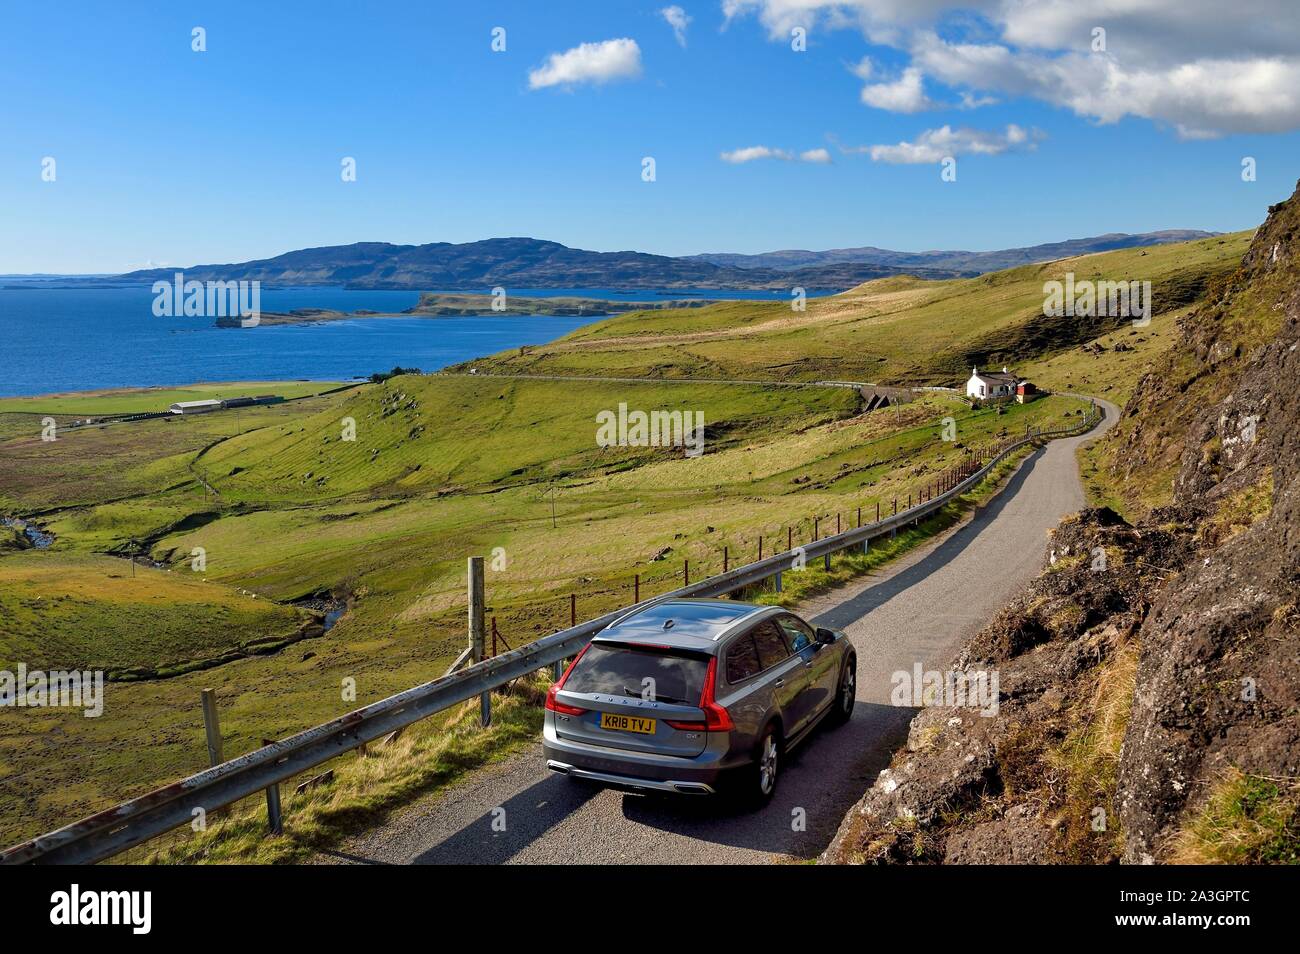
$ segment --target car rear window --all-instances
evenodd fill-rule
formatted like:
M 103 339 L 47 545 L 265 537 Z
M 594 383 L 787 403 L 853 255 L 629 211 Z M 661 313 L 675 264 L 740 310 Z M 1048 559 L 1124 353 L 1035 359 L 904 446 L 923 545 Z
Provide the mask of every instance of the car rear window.
M 569 675 L 563 687 L 566 691 L 646 698 L 669 703 L 699 704 L 708 667 L 708 657 L 704 655 L 624 644 L 593 642 Z

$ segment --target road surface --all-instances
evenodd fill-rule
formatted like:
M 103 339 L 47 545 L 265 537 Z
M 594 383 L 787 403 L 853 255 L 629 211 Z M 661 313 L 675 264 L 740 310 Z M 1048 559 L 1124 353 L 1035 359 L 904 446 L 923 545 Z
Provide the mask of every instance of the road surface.
M 853 720 L 839 729 L 820 728 L 785 761 L 777 795 L 759 812 L 730 809 L 709 798 L 653 798 L 601 790 L 545 771 L 539 743 L 395 814 L 385 825 L 355 838 L 317 860 L 347 863 L 754 863 L 814 857 L 824 849 L 850 806 L 864 793 L 904 739 L 915 709 L 890 705 L 891 673 L 921 665 L 944 670 L 959 647 L 984 626 L 1020 587 L 1040 572 L 1048 531 L 1085 503 L 1074 450 L 1112 426 L 1119 411 L 1102 401 L 1106 416 L 1100 427 L 1084 437 L 1056 440 L 1028 457 L 997 496 L 965 522 L 871 576 L 803 604 L 798 610 L 818 625 L 845 630 L 857 647 L 859 684 Z

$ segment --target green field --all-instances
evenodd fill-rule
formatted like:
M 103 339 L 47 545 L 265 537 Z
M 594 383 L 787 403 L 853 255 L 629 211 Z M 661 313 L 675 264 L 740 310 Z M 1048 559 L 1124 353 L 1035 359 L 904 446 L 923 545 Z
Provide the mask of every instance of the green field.
M 0 669 L 12 671 L 20 661 L 32 668 L 60 668 L 72 660 L 78 668 L 104 669 L 109 679 L 141 676 L 144 668 L 152 674 L 167 673 L 202 664 L 231 651 L 274 646 L 297 637 L 311 618 L 305 613 L 227 587 L 208 583 L 198 574 L 137 567 L 133 573 L 130 562 L 110 557 L 29 550 L 0 560 Z
M 15 413 L 97 416 L 157 412 L 166 411 L 170 404 L 177 402 L 276 394 L 288 399 L 317 394 L 341 386 L 341 382 L 311 381 L 279 381 L 275 382 L 248 382 L 202 383 L 183 387 L 127 388 L 21 397 L 0 397 L 0 414 Z

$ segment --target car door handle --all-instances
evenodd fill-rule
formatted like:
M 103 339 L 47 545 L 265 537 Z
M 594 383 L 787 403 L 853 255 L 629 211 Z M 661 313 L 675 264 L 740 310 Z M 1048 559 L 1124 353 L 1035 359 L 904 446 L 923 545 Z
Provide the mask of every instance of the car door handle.
M 778 679 L 773 682 L 774 687 L 779 688 L 783 687 L 785 684 L 785 679 Z

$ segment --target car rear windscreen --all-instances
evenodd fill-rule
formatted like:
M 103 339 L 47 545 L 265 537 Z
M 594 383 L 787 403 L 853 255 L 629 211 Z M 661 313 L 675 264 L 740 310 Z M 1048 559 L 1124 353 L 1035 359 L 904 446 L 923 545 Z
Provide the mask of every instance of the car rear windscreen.
M 708 656 L 669 650 L 620 644 L 593 642 L 569 675 L 563 687 L 566 691 L 646 698 L 672 704 L 697 705 L 700 701 L 708 665 Z

